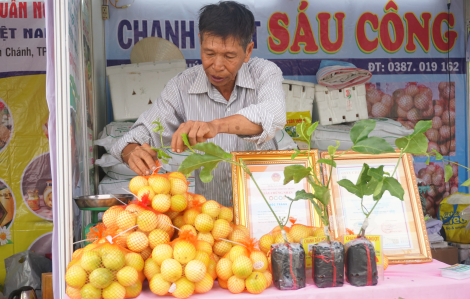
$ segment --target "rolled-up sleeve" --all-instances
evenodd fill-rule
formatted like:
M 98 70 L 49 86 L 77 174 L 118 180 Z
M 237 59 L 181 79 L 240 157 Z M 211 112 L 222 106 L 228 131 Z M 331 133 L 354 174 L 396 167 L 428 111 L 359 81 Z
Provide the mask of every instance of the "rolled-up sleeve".
M 270 65 L 263 69 L 257 78 L 256 82 L 257 98 L 257 104 L 253 104 L 240 110 L 237 114 L 242 115 L 252 122 L 262 126 L 263 130 L 260 134 L 247 136 L 245 135 L 239 135 L 239 137 L 247 141 L 254 142 L 258 150 L 260 149 L 265 142 L 274 138 L 276 132 L 284 127 L 286 123 L 286 118 L 285 95 L 282 86 L 283 79 L 282 72 L 274 63 L 268 62 Z
M 110 151 L 111 154 L 120 161 L 123 162 L 121 154 L 124 148 L 129 144 L 136 143 L 141 145 L 147 143 L 154 147 L 161 147 L 160 136 L 152 130 L 157 126 L 152 122 L 159 120 L 164 128 L 162 136 L 164 146 L 170 146 L 173 133 L 177 130 L 180 124 L 184 122 L 184 115 L 182 101 L 178 88 L 177 76 L 168 82 L 161 94 L 150 108 L 141 115 L 129 131 L 121 138 L 117 141 Z

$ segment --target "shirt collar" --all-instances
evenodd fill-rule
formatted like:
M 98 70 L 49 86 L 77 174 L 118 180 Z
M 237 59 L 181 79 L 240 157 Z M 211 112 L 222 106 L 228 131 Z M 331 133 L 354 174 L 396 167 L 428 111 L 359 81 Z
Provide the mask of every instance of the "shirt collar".
M 196 79 L 191 86 L 188 92 L 191 94 L 205 93 L 209 93 L 211 89 L 211 84 L 201 64 L 199 68 L 198 73 Z M 252 77 L 249 71 L 246 63 L 244 63 L 240 69 L 237 74 L 235 85 L 245 88 L 255 89 L 255 85 Z
M 212 84 L 210 82 L 206 75 L 202 65 L 201 64 L 198 68 L 196 80 L 193 82 L 188 92 L 188 93 L 193 94 L 204 93 L 208 93 Z
M 235 85 L 245 88 L 255 89 L 255 85 L 251 74 L 246 63 L 243 63 L 242 67 L 240 69 L 237 74 Z

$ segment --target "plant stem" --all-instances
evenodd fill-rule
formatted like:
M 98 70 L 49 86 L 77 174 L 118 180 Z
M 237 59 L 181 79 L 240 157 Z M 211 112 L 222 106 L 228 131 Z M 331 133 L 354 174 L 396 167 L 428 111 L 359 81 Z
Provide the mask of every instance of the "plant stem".
M 313 175 L 313 176 L 317 182 L 318 183 L 321 185 L 323 185 L 316 175 L 314 165 L 313 166 L 310 159 L 311 143 L 311 139 L 309 139 L 308 144 L 308 150 L 307 154 L 308 160 L 307 162 L 310 168 L 311 168 L 311 172 Z
M 327 188 L 328 188 L 331 181 L 332 173 L 333 165 L 330 165 L 330 168 L 328 181 L 326 187 Z
M 275 218 L 281 229 L 282 230 L 283 230 L 284 226 L 280 221 L 276 215 L 274 211 L 268 202 L 259 186 L 253 176 L 251 172 L 247 167 L 231 160 L 230 159 L 230 163 L 240 166 L 245 172 L 249 174 L 250 177 L 256 186 L 258 190 L 262 196 L 265 202 L 268 206 Z
M 361 198 L 361 208 L 363 213 L 367 218 L 367 213 L 364 211 L 365 207 L 363 205 L 363 198 Z
M 291 207 L 293 203 L 293 201 L 291 201 L 288 212 L 286 221 L 284 225 L 285 226 L 286 226 L 289 220 L 291 209 Z
M 324 225 L 325 226 L 329 226 L 330 222 L 329 224 L 329 216 L 327 206 L 323 205 L 322 204 L 323 210 L 322 214 L 323 212 L 324 219 L 322 219 L 322 221 Z M 329 242 L 331 241 L 329 233 L 327 235 L 326 233 L 327 241 Z M 323 221 L 324 220 L 326 221 Z
M 464 168 L 468 170 L 470 170 L 470 168 L 464 166 L 459 164 L 459 163 L 445 159 L 442 159 L 442 160 L 456 165 Z
M 368 216 L 370 216 L 377 205 L 379 203 L 380 199 L 376 201 L 376 202 L 370 211 L 366 216 L 366 219 L 370 217 Z M 360 232 L 359 233 L 360 236 L 362 234 L 366 232 L 361 228 Z
M 350 148 L 344 151 L 342 151 L 344 152 L 339 155 L 337 156 L 334 156 L 334 158 L 338 158 L 342 156 L 348 152 L 353 148 L 351 146 Z
M 403 155 L 404 150 L 403 148 L 400 152 L 400 155 L 394 170 L 391 176 L 389 177 L 394 177 L 394 173 L 395 174 Z

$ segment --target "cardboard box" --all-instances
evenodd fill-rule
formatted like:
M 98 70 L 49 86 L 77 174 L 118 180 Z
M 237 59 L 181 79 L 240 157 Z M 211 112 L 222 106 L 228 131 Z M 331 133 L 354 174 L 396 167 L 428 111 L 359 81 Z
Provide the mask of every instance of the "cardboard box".
M 52 273 L 42 273 L 42 298 L 45 299 L 53 299 L 53 286 L 52 279 L 53 281 Z
M 449 247 L 441 248 L 431 248 L 432 258 L 440 261 L 449 265 L 453 265 L 457 263 L 459 263 L 458 256 L 458 248 L 451 246 L 447 246 Z
M 458 256 L 459 262 L 464 262 L 470 255 L 470 244 L 452 243 L 448 244 L 450 245 L 458 248 Z

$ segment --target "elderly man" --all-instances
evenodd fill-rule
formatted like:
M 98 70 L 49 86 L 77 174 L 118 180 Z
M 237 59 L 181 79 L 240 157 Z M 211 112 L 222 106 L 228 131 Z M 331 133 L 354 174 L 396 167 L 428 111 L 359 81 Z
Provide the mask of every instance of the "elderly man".
M 282 87 L 282 71 L 273 63 L 263 59 L 251 58 L 253 47 L 252 37 L 255 29 L 254 16 L 244 5 L 231 1 L 223 1 L 218 3 L 205 6 L 200 10 L 199 23 L 199 35 L 202 64 L 188 69 L 170 80 L 151 108 L 142 114 L 129 132 L 112 148 L 111 153 L 128 164 L 130 168 L 140 175 L 148 175 L 156 169 L 156 154 L 150 147 L 161 147 L 159 136 L 152 131 L 152 122 L 159 119 L 164 128 L 163 141 L 165 146 L 171 145 L 171 150 L 175 153 L 182 153 L 185 149 L 181 134 L 187 133 L 191 146 L 209 140 L 227 151 L 274 150 L 279 147 L 273 138 L 277 130 L 282 129 L 286 122 L 285 97 Z M 196 192 L 227 206 L 231 206 L 232 190 L 230 165 L 223 163 L 215 170 L 213 181 L 206 184 L 201 182 L 196 172 Z

